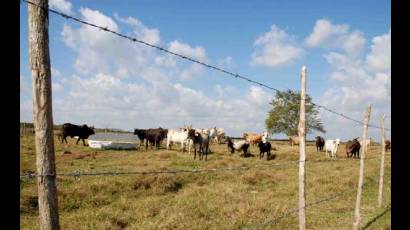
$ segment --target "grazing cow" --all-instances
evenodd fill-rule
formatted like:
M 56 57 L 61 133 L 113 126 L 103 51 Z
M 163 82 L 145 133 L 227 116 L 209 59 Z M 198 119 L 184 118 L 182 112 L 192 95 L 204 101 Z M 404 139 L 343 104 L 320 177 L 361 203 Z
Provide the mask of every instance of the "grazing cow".
M 84 147 L 85 145 L 85 139 L 88 139 L 89 136 L 95 134 L 94 129 L 94 127 L 89 127 L 86 125 L 85 124 L 81 126 L 76 125 L 68 123 L 64 123 L 62 127 L 62 137 L 61 141 L 63 144 L 64 140 L 67 144 L 68 143 L 65 137 L 70 136 L 72 139 L 74 136 L 78 136 L 79 137 L 76 143 L 77 145 L 80 140 L 84 141 L 83 142 Z
M 203 156 L 205 153 L 205 161 L 207 161 L 207 157 L 209 148 L 210 137 L 208 134 L 204 133 L 197 132 L 196 130 L 192 129 L 191 128 L 188 132 L 188 139 L 192 140 L 194 149 L 194 160 L 196 159 L 196 155 L 197 149 L 199 152 L 199 160 L 203 160 Z
M 324 138 L 320 137 L 322 136 L 318 136 L 315 138 L 316 140 L 317 153 L 319 151 L 323 151 L 323 149 L 325 142 Z
M 260 158 L 261 160 L 264 156 L 265 151 L 267 154 L 267 159 L 268 161 L 271 155 L 271 146 L 270 142 L 259 142 L 258 145 L 260 152 Z
M 361 146 L 365 146 L 366 148 L 364 149 L 368 149 L 372 142 L 372 138 L 368 138 L 365 140 L 366 141 L 360 140 L 360 144 Z
M 336 155 L 340 141 L 339 139 L 334 139 L 336 140 L 326 140 L 325 143 L 325 151 L 327 155 L 329 150 L 329 154 L 328 156 L 332 158 L 336 158 Z
M 385 151 L 388 152 L 386 151 L 391 150 L 391 141 L 388 139 L 386 139 L 385 142 Z
M 346 152 L 347 158 L 355 156 L 353 157 L 357 158 L 355 157 L 359 158 L 360 156 L 360 150 L 361 146 L 358 140 L 357 139 L 359 138 L 356 138 L 351 141 L 349 140 L 346 144 Z
M 299 145 L 299 136 L 297 135 L 293 135 L 295 136 L 289 136 L 289 142 L 291 146 L 295 145 Z
M 183 153 L 185 150 L 185 146 L 189 144 L 188 134 L 188 130 L 191 130 L 187 128 L 182 128 L 178 130 L 170 129 L 169 129 L 167 133 L 167 148 L 168 150 L 171 149 L 173 142 L 176 142 L 181 144 L 181 147 Z
M 243 136 L 245 140 L 253 145 L 255 145 L 260 142 L 262 141 L 262 135 L 261 135 L 254 133 L 244 133 Z
M 235 142 L 236 143 L 232 142 L 231 138 L 227 137 L 227 141 L 228 151 L 230 151 L 232 155 L 235 151 L 243 151 L 243 157 L 246 157 L 248 154 L 248 150 L 250 146 L 249 142 L 248 142 L 245 140 L 237 141 Z

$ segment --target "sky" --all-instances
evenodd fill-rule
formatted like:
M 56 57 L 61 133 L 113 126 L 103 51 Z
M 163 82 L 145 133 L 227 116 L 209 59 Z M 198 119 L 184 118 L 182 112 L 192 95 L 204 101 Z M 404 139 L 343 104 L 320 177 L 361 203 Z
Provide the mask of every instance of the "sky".
M 307 93 L 312 97 L 313 101 L 357 120 L 363 120 L 368 104 L 372 105 L 370 124 L 379 125 L 381 116 L 386 113 L 385 127 L 391 128 L 391 15 L 390 1 L 225 1 L 169 1 L 147 0 L 119 1 L 109 0 L 99 1 L 49 0 L 49 7 L 84 20 L 113 30 L 247 77 L 281 90 L 300 90 L 300 73 L 302 66 L 307 66 Z M 93 125 L 97 127 L 116 128 L 130 131 L 136 128 L 177 128 L 190 124 L 199 128 L 222 127 L 228 136 L 241 136 L 245 132 L 262 133 L 265 129 L 265 120 L 271 107 L 269 103 L 275 96 L 275 92 L 226 75 L 160 51 L 50 13 L 49 20 L 49 42 L 51 59 L 53 118 L 55 124 L 68 123 Z M 20 3 L 20 121 L 32 122 L 32 83 L 28 57 L 28 32 L 27 3 Z M 308 140 L 320 135 L 329 139 L 336 138 L 346 140 L 362 136 L 364 126 L 320 109 L 320 117 L 327 132 L 323 134 L 314 132 L 308 134 Z M 369 128 L 369 136 L 380 141 L 380 130 Z M 274 134 L 273 138 L 284 138 L 284 134 Z

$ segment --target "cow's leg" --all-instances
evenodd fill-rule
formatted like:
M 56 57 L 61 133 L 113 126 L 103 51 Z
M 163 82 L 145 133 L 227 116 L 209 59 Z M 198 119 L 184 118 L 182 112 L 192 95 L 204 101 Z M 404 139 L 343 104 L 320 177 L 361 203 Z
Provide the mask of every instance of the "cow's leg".
M 83 146 L 86 146 L 84 139 L 85 138 L 82 138 Z
M 77 140 L 76 144 L 78 144 L 79 140 L 80 142 L 80 136 Z

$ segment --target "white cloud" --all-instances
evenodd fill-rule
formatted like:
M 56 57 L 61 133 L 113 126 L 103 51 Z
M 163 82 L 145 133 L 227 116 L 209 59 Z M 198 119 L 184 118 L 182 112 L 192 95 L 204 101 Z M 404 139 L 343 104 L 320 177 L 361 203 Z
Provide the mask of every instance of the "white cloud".
M 172 41 L 169 45 L 169 50 L 173 52 L 178 53 L 182 55 L 196 59 L 197 59 L 200 61 L 206 61 L 206 54 L 205 49 L 199 46 L 193 47 L 190 46 L 190 45 L 174 40 L 176 41 Z
M 75 66 L 78 73 L 71 77 L 60 78 L 58 83 L 64 87 L 64 93 L 53 99 L 54 118 L 57 123 L 67 122 L 92 124 L 98 126 L 104 126 L 110 120 L 110 126 L 125 129 L 156 127 L 160 126 L 170 128 L 175 128 L 190 123 L 197 127 L 209 127 L 216 126 L 225 128 L 229 135 L 241 135 L 245 130 L 261 132 L 264 128 L 264 121 L 269 105 L 266 101 L 270 98 L 261 88 L 253 87 L 243 92 L 231 86 L 220 87 L 218 96 L 212 97 L 203 92 L 183 85 L 180 80 L 195 79 L 203 73 L 203 66 L 180 60 L 172 55 L 159 52 L 151 48 L 138 45 L 97 30 L 90 30 L 84 27 L 74 28 L 70 26 L 64 26 L 62 36 L 67 45 L 77 53 Z M 146 26 L 140 20 L 130 17 L 126 18 L 114 15 L 115 20 L 130 26 L 133 33 L 141 40 L 145 36 L 152 37 L 151 42 L 161 43 L 160 31 Z M 173 40 L 166 45 L 171 51 L 185 55 L 201 61 L 210 63 L 205 49 L 198 45 L 187 44 L 177 40 Z M 120 27 L 110 18 L 97 11 L 89 10 L 81 10 L 81 14 L 97 21 L 105 21 L 118 31 Z M 224 61 L 228 64 L 232 59 L 228 56 Z
M 364 117 L 364 113 L 368 105 L 372 103 L 371 123 L 379 126 L 379 120 L 383 113 L 390 115 L 391 103 L 391 75 L 390 64 L 386 65 L 386 62 L 380 61 L 390 59 L 390 53 L 386 51 L 390 48 L 390 32 L 374 38 L 371 52 L 367 56 L 366 58 L 352 57 L 348 52 L 344 54 L 335 52 L 328 53 L 324 56 L 333 69 L 330 80 L 333 86 L 324 93 L 320 99 L 320 103 L 341 113 L 358 120 L 363 121 Z M 343 118 L 334 115 L 327 112 L 321 113 L 324 123 L 330 134 L 334 136 L 337 134 L 342 136 L 346 139 L 357 137 L 362 135 L 362 125 L 354 123 Z M 380 130 L 369 128 L 369 135 L 378 140 L 380 136 Z M 389 127 L 391 123 L 391 117 L 386 118 L 386 127 Z
M 349 26 L 345 24 L 339 24 L 341 25 L 334 24 L 330 21 L 326 19 L 320 19 L 316 21 L 314 28 L 312 32 L 305 40 L 305 44 L 309 47 L 321 47 L 326 49 L 337 48 L 341 49 L 351 56 L 356 56 L 362 53 L 366 41 L 363 34 L 359 31 L 356 30 L 352 32 L 349 32 Z
M 71 8 L 72 6 L 71 2 L 64 0 L 50 0 L 49 3 L 50 8 L 61 11 L 62 12 L 69 15 L 73 15 L 72 14 Z
M 55 122 L 60 123 L 68 121 L 80 123 L 87 123 L 99 126 L 104 125 L 108 119 L 111 126 L 130 130 L 139 127 L 143 128 L 160 126 L 170 128 L 180 127 L 184 124 L 192 124 L 196 127 L 209 127 L 216 126 L 225 128 L 229 135 L 241 135 L 244 130 L 252 129 L 260 133 L 264 128 L 264 121 L 269 105 L 270 95 L 259 87 L 252 86 L 244 93 L 237 94 L 238 90 L 231 86 L 223 88 L 224 98 L 218 97 L 214 98 L 207 96 L 204 92 L 187 87 L 179 83 L 174 83 L 166 81 L 159 81 L 155 84 L 131 83 L 112 75 L 100 73 L 88 79 L 72 76 L 65 86 L 68 91 L 67 95 L 55 99 L 53 103 Z M 255 120 L 261 121 L 255 123 Z
M 254 45 L 256 48 L 252 55 L 251 64 L 254 65 L 269 66 L 267 67 L 275 68 L 289 63 L 294 60 L 298 58 L 303 54 L 303 50 L 297 46 L 291 37 L 284 31 L 279 28 L 275 25 L 272 25 L 270 31 L 258 37 L 254 43 Z
M 389 33 L 379 36 L 375 37 L 372 41 L 371 52 L 367 57 L 366 59 L 366 63 L 371 70 L 385 73 L 390 71 L 391 67 L 391 31 L 387 32 Z
M 117 20 L 121 22 L 129 25 L 133 27 L 133 31 L 137 38 L 141 40 L 151 44 L 156 45 L 160 42 L 160 31 L 157 29 L 153 28 L 149 28 L 136 18 L 131 17 L 125 18 L 120 17 L 119 15 L 115 13 L 114 16 Z
M 317 20 L 312 33 L 305 39 L 305 42 L 308 46 L 313 47 L 319 46 L 326 43 L 333 42 L 334 38 L 346 34 L 349 28 L 349 26 L 345 24 L 341 25 L 333 25 L 329 20 L 323 19 L 319 19 L 321 20 Z

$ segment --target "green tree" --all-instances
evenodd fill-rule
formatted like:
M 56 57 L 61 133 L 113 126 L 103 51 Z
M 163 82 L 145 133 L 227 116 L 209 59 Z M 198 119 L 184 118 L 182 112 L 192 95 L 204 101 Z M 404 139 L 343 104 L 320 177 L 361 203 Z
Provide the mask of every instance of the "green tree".
M 299 114 L 300 110 L 300 92 L 291 91 L 291 90 L 281 92 L 277 92 L 275 97 L 270 104 L 274 107 L 269 111 L 268 116 L 265 121 L 266 127 L 270 133 L 283 133 L 289 136 L 298 135 Z M 326 132 L 324 128 L 322 123 L 318 117 L 319 112 L 317 106 L 311 103 L 311 97 L 308 95 L 306 95 L 306 105 L 305 103 L 307 133 L 311 133 L 312 130 L 315 130 L 324 133 Z

